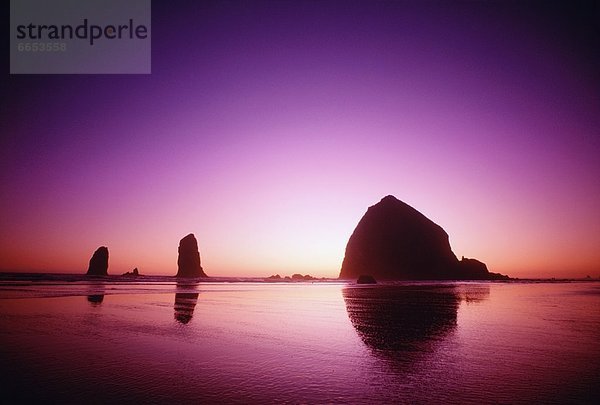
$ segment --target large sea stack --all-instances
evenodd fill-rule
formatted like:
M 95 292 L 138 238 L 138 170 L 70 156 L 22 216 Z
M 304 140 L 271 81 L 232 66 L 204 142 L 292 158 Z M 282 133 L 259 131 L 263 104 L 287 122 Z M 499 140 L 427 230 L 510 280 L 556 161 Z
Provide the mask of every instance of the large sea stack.
M 474 259 L 464 259 L 459 261 L 451 249 L 447 233 L 438 225 L 410 206 L 390 195 L 383 198 L 380 202 L 369 208 L 359 223 L 348 241 L 340 275 L 341 279 L 356 279 L 361 275 L 370 275 L 379 280 L 436 280 L 459 279 L 496 279 L 508 277 L 488 272 L 486 265 Z
M 182 238 L 179 244 L 178 253 L 178 268 L 177 277 L 207 277 L 202 268 L 200 262 L 200 258 L 197 241 L 194 235 L 192 233 Z
M 107 247 L 101 245 L 94 253 L 89 262 L 89 266 L 86 275 L 103 276 L 107 275 L 109 252 Z

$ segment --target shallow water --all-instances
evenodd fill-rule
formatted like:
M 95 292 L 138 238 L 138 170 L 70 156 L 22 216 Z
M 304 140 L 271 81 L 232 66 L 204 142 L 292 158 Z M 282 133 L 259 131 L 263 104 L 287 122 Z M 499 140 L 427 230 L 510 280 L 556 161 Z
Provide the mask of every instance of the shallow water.
M 415 403 L 593 403 L 599 400 L 600 362 L 600 283 L 410 283 L 391 285 L 359 286 L 336 283 L 220 283 L 176 284 L 172 282 L 138 283 L 86 282 L 56 283 L 5 283 L 0 286 L 0 371 L 2 375 L 2 397 L 5 402 L 170 402 Z

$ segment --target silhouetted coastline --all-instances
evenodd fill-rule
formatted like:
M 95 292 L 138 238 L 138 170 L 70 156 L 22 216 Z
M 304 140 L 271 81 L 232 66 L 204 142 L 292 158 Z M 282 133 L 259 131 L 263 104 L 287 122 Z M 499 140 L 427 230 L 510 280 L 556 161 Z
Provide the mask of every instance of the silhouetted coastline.
M 60 282 L 69 282 L 99 280 L 106 282 L 123 283 L 135 283 L 146 282 L 150 283 L 159 282 L 173 282 L 177 280 L 176 276 L 170 275 L 154 275 L 144 274 L 137 277 L 129 277 L 118 275 L 96 276 L 92 277 L 79 273 L 30 272 L 5 271 L 0 273 L 0 282 L 41 282 L 45 281 Z M 496 280 L 475 280 L 479 282 L 504 283 L 574 283 L 585 282 L 600 283 L 600 278 L 588 278 L 516 278 Z M 278 280 L 270 280 L 269 277 L 244 277 L 213 276 L 204 278 L 200 277 L 196 278 L 190 278 L 189 280 L 206 283 L 238 282 L 243 283 L 250 282 L 254 283 L 259 282 L 270 282 Z M 468 280 L 378 280 L 378 284 L 411 283 L 429 283 L 439 281 L 439 282 L 468 281 Z M 296 281 L 294 282 L 327 283 L 347 283 L 354 284 L 357 280 L 347 280 L 334 277 L 330 278 L 322 277 L 314 280 L 306 281 Z M 290 281 L 292 279 L 286 280 L 283 276 L 281 281 Z

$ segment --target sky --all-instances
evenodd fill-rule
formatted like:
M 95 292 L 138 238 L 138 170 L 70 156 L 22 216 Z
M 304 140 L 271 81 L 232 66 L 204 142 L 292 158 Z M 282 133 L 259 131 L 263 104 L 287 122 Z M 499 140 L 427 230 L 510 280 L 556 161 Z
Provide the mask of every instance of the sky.
M 262 276 L 299 273 L 328 278 L 338 276 L 348 238 L 367 208 L 391 193 L 446 229 L 454 254 L 483 260 L 491 271 L 523 278 L 600 276 L 600 13 L 597 2 L 508 2 L 327 1 L 217 2 L 154 1 L 152 5 L 152 75 L 9 75 L 8 46 L 3 44 L 3 71 L 0 84 L 0 270 L 84 273 L 94 249 L 104 244 L 110 251 L 109 274 L 121 274 L 137 266 L 142 274 L 175 275 L 178 241 L 190 232 L 197 236 L 204 271 L 211 276 Z

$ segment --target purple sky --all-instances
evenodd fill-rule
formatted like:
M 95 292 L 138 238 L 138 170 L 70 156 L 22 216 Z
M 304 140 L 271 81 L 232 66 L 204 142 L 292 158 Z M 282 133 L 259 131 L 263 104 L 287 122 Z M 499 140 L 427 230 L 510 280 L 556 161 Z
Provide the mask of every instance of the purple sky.
M 118 274 L 137 266 L 145 274 L 176 274 L 177 241 L 191 231 L 198 237 L 203 266 L 209 275 L 244 276 L 298 273 L 337 277 L 347 240 L 366 209 L 390 193 L 419 210 L 447 230 L 454 253 L 486 261 L 490 270 L 518 277 L 600 276 L 600 74 L 598 10 L 592 3 L 450 2 L 197 2 L 152 2 L 152 76 L 42 75 L 9 76 L 5 60 L 0 103 L 0 269 L 84 272 L 91 253 L 100 245 L 108 245 L 111 256 L 109 273 Z

